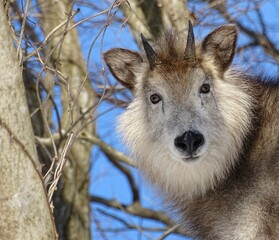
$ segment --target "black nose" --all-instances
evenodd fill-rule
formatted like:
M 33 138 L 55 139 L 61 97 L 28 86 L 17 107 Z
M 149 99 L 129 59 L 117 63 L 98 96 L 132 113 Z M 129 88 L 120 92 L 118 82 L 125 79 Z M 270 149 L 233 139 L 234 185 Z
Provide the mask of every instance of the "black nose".
M 199 147 L 204 144 L 204 138 L 202 134 L 198 132 L 188 131 L 182 135 L 176 138 L 174 141 L 175 146 L 179 149 L 187 152 L 188 154 L 192 155 L 198 148 Z

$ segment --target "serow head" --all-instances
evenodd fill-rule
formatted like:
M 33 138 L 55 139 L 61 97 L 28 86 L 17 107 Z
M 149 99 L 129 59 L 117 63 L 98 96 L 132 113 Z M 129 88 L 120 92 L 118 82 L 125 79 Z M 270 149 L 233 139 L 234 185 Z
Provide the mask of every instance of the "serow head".
M 224 25 L 209 33 L 199 44 L 195 44 L 194 31 L 191 23 L 189 22 L 188 38 L 183 40 L 178 39 L 176 32 L 164 34 L 157 42 L 149 44 L 146 38 L 142 35 L 143 54 L 125 49 L 113 48 L 103 55 L 110 71 L 117 80 L 126 87 L 132 90 L 133 98 L 127 109 L 120 117 L 118 123 L 118 130 L 121 134 L 123 140 L 129 147 L 140 168 L 150 180 L 171 194 L 176 193 L 190 197 L 205 193 L 209 188 L 213 189 L 217 181 L 225 178 L 230 169 L 236 163 L 251 125 L 253 100 L 246 83 L 247 79 L 242 77 L 242 73 L 236 70 L 231 66 L 235 52 L 237 37 L 237 28 L 233 25 Z
M 238 116 L 243 113 L 243 119 L 246 119 L 245 111 L 246 101 L 241 88 L 234 78 L 230 79 L 231 72 L 230 67 L 234 56 L 237 37 L 237 28 L 232 25 L 224 25 L 209 33 L 199 44 L 195 45 L 194 31 L 191 22 L 189 22 L 188 35 L 186 41 L 177 39 L 175 33 L 166 34 L 156 43 L 149 44 L 146 38 L 141 35 L 144 52 L 140 53 L 115 47 L 104 54 L 104 58 L 110 71 L 117 80 L 126 87 L 132 90 L 134 97 L 126 112 L 122 114 L 119 123 L 119 130 L 122 134 L 125 142 L 130 145 L 134 154 L 140 158 L 145 158 L 149 157 L 161 159 L 165 157 L 184 164 L 185 162 L 194 165 L 199 162 L 206 162 L 209 158 L 214 160 L 221 150 L 228 156 L 232 156 L 231 151 L 232 142 L 237 144 L 241 141 L 235 140 L 242 134 L 236 134 L 238 130 Z M 222 150 L 215 146 L 222 146 Z

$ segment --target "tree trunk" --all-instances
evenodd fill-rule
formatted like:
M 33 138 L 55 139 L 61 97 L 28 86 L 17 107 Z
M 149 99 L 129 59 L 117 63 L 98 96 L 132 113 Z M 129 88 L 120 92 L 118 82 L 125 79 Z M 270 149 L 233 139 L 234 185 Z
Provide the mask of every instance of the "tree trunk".
M 25 93 L 21 70 L 18 63 L 11 33 L 11 29 L 6 17 L 3 4 L 1 2 L 0 7 L 0 99 L 0 152 L 0 174 L 1 178 L 0 183 L 0 190 L 1 194 L 0 199 L 0 238 L 6 240 L 20 240 L 25 239 L 40 240 L 45 239 L 47 240 L 56 239 L 56 232 L 51 211 L 50 210 L 40 172 L 41 168 L 37 156 L 34 138 Z
M 147 39 L 154 39 L 159 38 L 160 34 L 170 30 L 171 29 L 175 30 L 179 38 L 186 39 L 185 35 L 186 36 L 188 28 L 188 20 L 193 21 L 193 18 L 189 12 L 187 6 L 187 0 L 159 0 L 155 1 L 143 0 L 129 0 L 129 4 L 124 2 L 122 5 L 122 9 L 124 16 L 128 19 L 128 23 L 132 31 L 135 40 L 140 47 L 142 45 L 139 33 L 143 33 Z

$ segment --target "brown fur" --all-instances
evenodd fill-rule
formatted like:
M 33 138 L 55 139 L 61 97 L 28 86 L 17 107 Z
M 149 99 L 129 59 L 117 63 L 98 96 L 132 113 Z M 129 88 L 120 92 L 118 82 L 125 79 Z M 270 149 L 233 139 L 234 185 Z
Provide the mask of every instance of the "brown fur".
M 201 239 L 251 239 L 249 238 L 235 238 L 232 234 L 222 238 L 218 236 L 223 227 L 231 234 L 229 229 L 241 224 L 241 221 L 250 221 L 252 225 L 256 218 L 260 222 L 256 228 L 257 233 L 254 239 L 261 240 L 275 240 L 279 238 L 279 133 L 279 86 L 268 82 L 264 83 L 258 78 L 251 78 L 247 83 L 252 94 L 257 101 L 252 129 L 236 167 L 230 174 L 225 182 L 219 184 L 217 188 L 208 192 L 205 196 L 201 196 L 189 201 L 183 201 L 173 198 L 172 201 L 176 203 L 179 208 L 179 215 L 186 217 L 181 221 L 186 224 L 185 227 L 193 229 L 193 235 Z M 244 207 L 251 209 L 249 211 L 242 213 Z
M 260 76 L 251 76 L 230 67 L 234 54 L 237 33 L 234 26 L 229 25 L 221 27 L 209 34 L 201 44 L 196 46 L 197 60 L 193 63 L 189 63 L 183 60 L 183 56 L 185 43 L 178 43 L 173 34 L 169 34 L 153 46 L 160 61 L 152 70 L 146 57 L 127 50 L 112 49 L 105 54 L 105 59 L 114 76 L 123 83 L 134 90 L 135 98 L 127 110 L 120 118 L 120 131 L 124 134 L 124 139 L 131 148 L 141 170 L 147 178 L 163 192 L 167 203 L 177 212 L 178 220 L 186 231 L 191 233 L 195 239 L 218 240 L 279 240 L 279 81 L 275 79 L 266 79 Z M 192 122 L 199 121 L 195 126 L 201 127 L 209 125 L 208 130 L 217 145 L 211 144 L 208 150 L 194 164 L 178 160 L 169 153 L 168 147 L 160 142 L 164 135 L 165 128 L 176 130 Z M 149 95 L 154 91 L 162 93 L 173 106 L 171 112 L 172 122 L 162 122 L 167 114 L 166 105 L 162 104 L 160 110 L 150 103 Z M 204 82 L 204 78 L 210 83 L 212 90 L 212 96 L 196 96 L 197 87 Z M 209 105 L 211 111 L 207 112 L 204 119 L 198 115 Z M 193 183 L 186 175 L 193 176 Z M 209 174 L 206 178 L 201 174 Z M 217 165 L 210 167 L 216 161 Z M 201 102 L 201 106 L 194 107 Z M 220 155 L 213 155 L 214 151 Z M 166 133 L 172 134 L 172 130 Z

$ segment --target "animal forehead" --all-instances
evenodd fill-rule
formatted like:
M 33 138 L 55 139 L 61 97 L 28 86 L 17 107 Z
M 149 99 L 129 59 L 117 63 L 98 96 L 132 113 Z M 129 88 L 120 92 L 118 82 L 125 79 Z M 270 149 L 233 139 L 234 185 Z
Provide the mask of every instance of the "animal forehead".
M 176 87 L 184 89 L 193 86 L 201 81 L 204 81 L 209 74 L 210 76 L 209 72 L 205 71 L 201 66 L 190 66 L 186 64 L 164 64 L 157 66 L 151 74 L 149 81 L 156 85 L 160 85 L 164 87 L 170 86 L 172 89 Z

